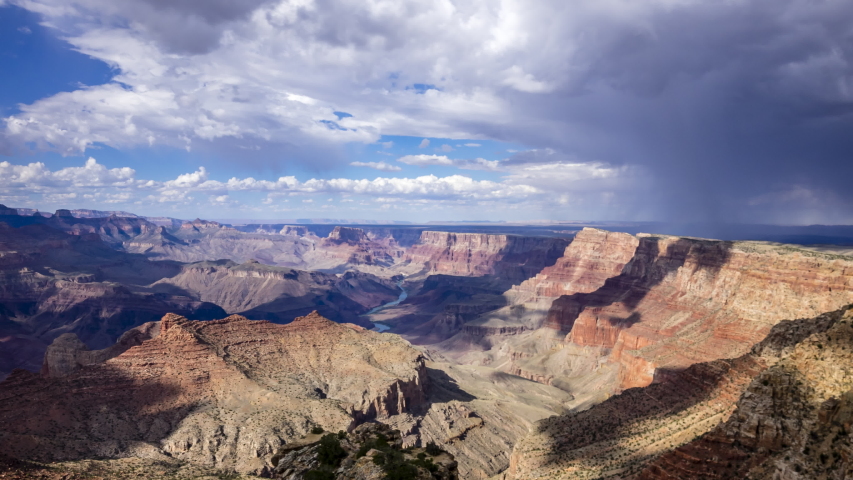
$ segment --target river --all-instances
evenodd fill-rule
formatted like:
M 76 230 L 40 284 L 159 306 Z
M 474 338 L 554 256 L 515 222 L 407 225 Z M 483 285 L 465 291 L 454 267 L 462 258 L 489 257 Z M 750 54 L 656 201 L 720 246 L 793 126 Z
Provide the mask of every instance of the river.
M 396 300 L 387 303 L 374 308 L 362 315 L 363 316 L 368 316 L 388 308 L 398 305 L 408 297 L 408 293 L 403 286 L 403 280 L 397 281 L 397 287 L 400 288 L 401 292 Z M 372 331 L 383 332 L 388 330 L 392 327 L 381 323 L 374 322 L 375 326 Z

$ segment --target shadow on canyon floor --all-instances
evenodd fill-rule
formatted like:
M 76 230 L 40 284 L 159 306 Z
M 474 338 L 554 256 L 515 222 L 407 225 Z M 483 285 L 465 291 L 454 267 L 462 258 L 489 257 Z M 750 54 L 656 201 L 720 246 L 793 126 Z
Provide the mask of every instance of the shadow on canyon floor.
M 427 367 L 427 376 L 430 383 L 430 389 L 425 410 L 428 410 L 430 405 L 434 403 L 445 403 L 456 400 L 463 402 L 473 401 L 477 398 L 464 390 L 460 387 L 456 380 L 451 377 L 445 372 L 441 370 Z

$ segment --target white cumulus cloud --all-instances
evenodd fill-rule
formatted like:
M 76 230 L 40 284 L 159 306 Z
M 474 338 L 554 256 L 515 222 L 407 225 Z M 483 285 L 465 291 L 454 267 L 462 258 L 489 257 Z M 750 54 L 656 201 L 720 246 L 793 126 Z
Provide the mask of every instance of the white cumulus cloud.
M 402 171 L 401 167 L 400 167 L 383 162 L 363 162 L 357 161 L 349 163 L 351 166 L 364 167 L 372 168 L 377 170 L 384 171 Z

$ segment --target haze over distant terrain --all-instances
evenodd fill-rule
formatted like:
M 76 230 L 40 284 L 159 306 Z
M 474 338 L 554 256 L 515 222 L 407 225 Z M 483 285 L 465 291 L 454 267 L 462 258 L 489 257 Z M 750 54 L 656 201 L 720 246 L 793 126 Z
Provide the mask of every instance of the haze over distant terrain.
M 844 224 L 853 222 L 850 151 L 853 37 L 853 9 L 844 0 L 645 1 L 446 1 L 254 0 L 240 3 L 195 1 L 114 3 L 106 0 L 1 0 L 0 5 L 0 116 L 0 203 L 22 207 L 63 208 L 71 200 L 77 208 L 111 209 L 182 218 L 333 218 L 379 220 L 647 220 L 682 223 Z

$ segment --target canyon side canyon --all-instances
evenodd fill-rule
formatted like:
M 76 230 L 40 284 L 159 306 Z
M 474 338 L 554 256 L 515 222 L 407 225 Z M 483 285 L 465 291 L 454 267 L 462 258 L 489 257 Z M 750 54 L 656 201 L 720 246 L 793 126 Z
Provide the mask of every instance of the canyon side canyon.
M 518 480 L 531 478 L 602 479 L 850 478 L 853 347 L 853 257 L 809 247 L 754 241 L 726 241 L 582 228 L 571 237 L 473 233 L 400 226 L 225 225 L 209 221 L 151 221 L 141 217 L 90 217 L 62 210 L 49 217 L 24 215 L 2 206 L 0 222 L 0 471 L 13 479 L 85 474 L 97 478 L 138 478 L 136 473 L 161 471 L 190 478 L 214 478 L 218 475 L 296 479 L 328 466 L 322 453 L 336 440 L 345 451 L 334 463 L 334 478 L 384 478 L 357 454 L 395 458 L 423 477 Z

